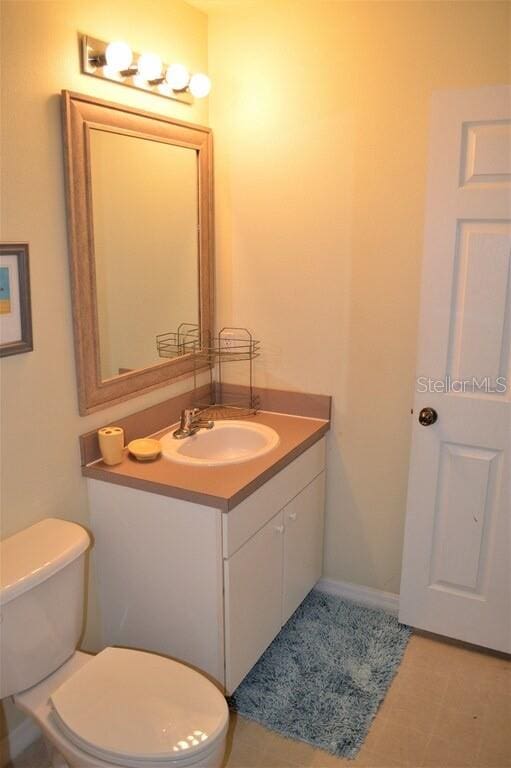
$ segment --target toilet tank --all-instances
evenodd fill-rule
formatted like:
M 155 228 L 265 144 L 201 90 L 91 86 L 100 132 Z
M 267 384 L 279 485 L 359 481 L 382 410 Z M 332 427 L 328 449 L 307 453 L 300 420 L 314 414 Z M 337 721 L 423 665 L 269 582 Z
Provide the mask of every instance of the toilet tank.
M 48 518 L 0 542 L 0 633 L 0 698 L 20 692 L 36 684 L 60 667 L 75 651 L 83 626 L 84 578 L 85 554 L 90 542 L 89 535 L 81 526 L 64 520 Z

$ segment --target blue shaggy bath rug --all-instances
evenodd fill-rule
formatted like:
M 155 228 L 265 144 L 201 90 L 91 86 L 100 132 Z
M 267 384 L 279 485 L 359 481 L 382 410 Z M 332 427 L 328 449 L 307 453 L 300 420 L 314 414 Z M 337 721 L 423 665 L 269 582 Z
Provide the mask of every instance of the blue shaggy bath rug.
M 287 737 L 300 740 L 339 756 L 351 758 L 355 757 L 367 734 L 372 720 L 399 666 L 411 632 L 410 628 L 400 624 L 396 618 L 380 610 L 369 609 L 313 589 L 227 702 L 232 709 Z

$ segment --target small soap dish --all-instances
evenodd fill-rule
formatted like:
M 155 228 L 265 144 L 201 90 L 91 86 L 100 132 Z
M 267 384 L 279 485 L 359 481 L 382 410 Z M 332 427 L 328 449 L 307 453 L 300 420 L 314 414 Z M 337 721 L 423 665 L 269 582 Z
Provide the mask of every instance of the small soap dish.
M 140 439 L 136 439 L 130 442 L 127 447 L 130 453 L 139 461 L 154 461 L 161 453 L 161 444 L 159 440 L 148 438 L 142 438 Z

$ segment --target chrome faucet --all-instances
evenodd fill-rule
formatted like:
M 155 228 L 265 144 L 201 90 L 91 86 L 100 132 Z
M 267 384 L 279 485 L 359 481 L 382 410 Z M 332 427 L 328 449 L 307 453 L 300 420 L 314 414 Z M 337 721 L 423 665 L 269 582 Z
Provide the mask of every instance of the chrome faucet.
M 214 422 L 210 420 L 201 419 L 200 408 L 182 409 L 180 420 L 180 427 L 173 432 L 173 437 L 177 439 L 181 439 L 192 436 L 201 428 L 210 429 L 214 427 Z

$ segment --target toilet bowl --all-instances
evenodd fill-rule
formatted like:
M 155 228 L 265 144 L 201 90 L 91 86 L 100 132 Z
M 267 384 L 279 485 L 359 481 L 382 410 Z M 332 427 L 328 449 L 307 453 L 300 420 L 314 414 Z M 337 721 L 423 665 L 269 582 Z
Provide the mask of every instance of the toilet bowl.
M 0 605 L 2 625 L 0 696 L 14 695 L 16 705 L 35 720 L 40 727 L 50 752 L 54 768 L 166 768 L 176 767 L 219 768 L 223 761 L 228 723 L 228 709 L 223 695 L 204 675 L 180 662 L 148 652 L 122 648 L 107 648 L 94 656 L 75 650 L 82 624 L 84 556 L 89 544 L 88 535 L 81 527 L 66 521 L 47 519 L 2 542 Z

